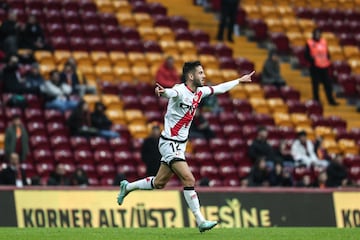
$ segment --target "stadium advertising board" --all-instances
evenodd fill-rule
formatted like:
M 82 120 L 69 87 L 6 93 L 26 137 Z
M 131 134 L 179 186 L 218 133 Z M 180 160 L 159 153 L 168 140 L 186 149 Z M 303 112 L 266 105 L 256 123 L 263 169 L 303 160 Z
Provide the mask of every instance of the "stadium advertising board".
M 334 202 L 334 206 L 336 219 L 336 223 L 338 227 L 343 227 L 347 228 L 352 227 L 360 227 L 360 192 L 334 192 L 333 194 Z
M 183 227 L 183 218 L 179 193 L 178 191 L 158 191 L 156 192 L 144 191 L 135 192 L 128 196 L 122 206 L 118 206 L 116 201 L 117 191 L 104 191 L 100 190 L 94 191 L 83 190 L 77 191 L 49 190 L 45 191 L 31 190 L 15 190 L 15 197 L 17 221 L 19 227 Z
M 205 218 L 212 220 L 218 220 L 220 227 L 237 227 L 241 228 L 250 227 L 264 227 L 287 226 L 335 226 L 335 218 L 333 210 L 333 203 L 331 197 L 331 193 L 236 193 L 226 192 L 222 193 L 200 192 L 199 195 L 201 202 L 202 208 Z M 183 201 L 185 221 L 183 225 L 195 227 L 195 223 L 192 214 L 186 207 L 186 203 Z
M 15 207 L 13 191 L 12 190 L 6 191 L 0 191 L 0 226 L 3 227 L 16 227 L 17 225 Z

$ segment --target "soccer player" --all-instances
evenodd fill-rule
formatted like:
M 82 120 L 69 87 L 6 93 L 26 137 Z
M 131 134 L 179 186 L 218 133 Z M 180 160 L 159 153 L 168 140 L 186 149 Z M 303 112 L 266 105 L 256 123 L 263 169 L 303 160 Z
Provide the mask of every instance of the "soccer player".
M 189 129 L 196 110 L 202 98 L 214 94 L 219 94 L 227 92 L 238 84 L 244 82 L 250 82 L 253 72 L 237 79 L 214 86 L 204 86 L 205 74 L 202 65 L 198 60 L 193 62 L 186 62 L 183 66 L 183 83 L 178 84 L 171 88 L 164 88 L 158 84 L 155 89 L 155 93 L 159 96 L 164 97 L 169 99 L 164 120 L 164 129 L 161 134 L 159 144 L 159 150 L 162 156 L 161 160 L 161 164 L 156 176 L 152 176 L 130 183 L 124 179 L 120 184 L 120 190 L 117 200 L 118 204 L 121 205 L 126 195 L 135 190 L 142 190 L 163 189 L 174 173 L 180 179 L 184 187 L 183 194 L 188 205 L 194 215 L 200 232 L 212 229 L 213 227 L 217 225 L 217 221 L 209 221 L 205 219 L 200 210 L 200 203 L 196 192 L 194 188 L 195 184 L 195 179 L 185 159 L 185 151 L 189 133 Z

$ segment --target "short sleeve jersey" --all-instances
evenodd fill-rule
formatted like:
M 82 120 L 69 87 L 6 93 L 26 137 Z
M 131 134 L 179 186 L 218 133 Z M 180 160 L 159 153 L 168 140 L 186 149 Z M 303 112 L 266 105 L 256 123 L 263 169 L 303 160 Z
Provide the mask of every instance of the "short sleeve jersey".
M 167 138 L 182 141 L 186 140 L 188 137 L 191 124 L 197 108 L 201 100 L 201 99 L 214 93 L 213 87 L 208 86 L 198 87 L 195 93 L 188 87 L 184 84 L 178 84 L 171 88 L 177 92 L 177 96 L 169 99 L 165 116 L 164 123 L 164 129 L 162 135 Z

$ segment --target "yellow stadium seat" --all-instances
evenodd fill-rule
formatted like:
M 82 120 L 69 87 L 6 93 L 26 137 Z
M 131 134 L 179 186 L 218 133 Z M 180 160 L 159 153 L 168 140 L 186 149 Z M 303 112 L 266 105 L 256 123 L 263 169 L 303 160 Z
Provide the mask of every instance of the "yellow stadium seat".
M 140 35 L 143 40 L 153 41 L 157 41 L 158 40 L 158 36 L 153 27 L 143 26 L 139 27 L 138 26 L 138 31 Z
M 89 105 L 89 108 L 92 112 L 94 109 L 94 107 L 96 102 L 100 102 L 101 100 L 99 95 L 89 94 L 87 94 L 83 96 L 83 100 Z
M 346 139 L 340 139 L 338 142 L 339 147 L 343 154 L 351 154 L 358 155 L 359 153 L 359 149 L 354 140 Z
M 5 137 L 5 136 L 2 132 L 0 135 L 0 149 L 4 149 Z
M 281 33 L 284 32 L 285 29 L 282 22 L 279 18 L 269 18 L 265 19 L 265 21 L 268 27 L 268 30 L 271 32 L 277 32 Z
M 113 13 L 115 12 L 115 8 L 112 2 L 113 1 L 107 0 L 97 0 L 99 1 L 95 1 L 95 2 L 97 6 L 98 11 L 100 12 L 109 13 Z
M 284 27 L 286 32 L 301 32 L 301 29 L 296 18 L 294 17 L 287 17 L 282 19 L 282 23 Z
M 355 9 L 355 5 L 356 6 L 354 1 L 344 0 L 338 0 L 339 4 L 338 8 L 342 10 L 344 10 Z
M 313 8 L 319 8 L 323 7 L 323 4 L 321 0 L 319 1 L 308 1 L 308 7 Z
M 347 60 L 347 61 L 351 68 L 353 74 L 360 74 L 360 58 L 351 58 Z
M 187 53 L 181 55 L 181 57 L 182 61 L 185 62 L 190 61 L 194 61 L 198 60 L 198 55 L 193 53 L 185 54 Z
M 323 126 L 318 126 L 316 127 L 315 128 L 315 133 L 317 137 L 320 137 L 324 139 L 333 140 L 335 139 L 335 133 L 332 128 Z
M 311 128 L 312 122 L 308 117 L 307 114 L 299 113 L 293 113 L 289 116 L 291 116 L 291 119 L 294 125 L 294 126 L 298 127 L 302 127 L 303 128 L 307 127 Z
M 333 45 L 331 45 L 328 47 L 332 62 L 333 61 L 343 61 L 345 59 L 342 47 Z
M 112 64 L 113 65 L 119 67 L 129 67 L 130 65 L 128 59 L 127 54 L 123 52 L 117 52 L 113 51 L 109 53 L 109 58 Z
M 270 5 L 272 6 L 266 5 L 261 5 L 259 8 L 261 14 L 263 19 L 272 18 L 279 18 L 280 16 L 279 12 L 277 10 L 274 6 Z
M 143 114 L 141 110 L 135 109 L 126 109 L 128 110 L 124 110 L 125 118 L 127 122 L 127 123 L 132 124 L 136 123 L 139 124 L 143 124 L 145 125 L 147 121 L 146 117 Z
M 89 59 L 90 57 L 89 58 L 89 53 L 85 51 L 73 51 L 72 53 L 72 57 L 78 62 L 80 60 L 85 59 Z
M 132 71 L 131 71 L 130 67 L 114 66 L 113 71 L 116 79 L 121 82 L 122 81 L 126 82 L 130 82 L 130 83 L 134 82 L 133 79 Z
M 267 103 L 271 113 L 288 113 L 288 108 L 286 104 L 285 103 L 282 98 L 269 98 L 271 99 L 267 99 Z
M 275 1 L 273 0 L 258 0 L 257 3 L 259 6 L 273 7 L 275 5 Z
M 296 126 L 296 129 L 295 127 L 296 132 L 305 131 L 307 135 L 307 138 L 312 141 L 315 141 L 316 137 L 315 133 L 312 127 L 307 125 L 299 125 L 301 126 Z
M 215 69 L 219 68 L 219 64 L 217 58 L 214 56 L 212 55 L 202 54 L 200 55 L 199 56 L 199 61 L 201 62 L 205 69 L 208 68 L 215 68 Z
M 150 70 L 149 67 L 145 66 L 133 66 L 131 69 L 134 80 L 136 80 L 140 82 L 148 83 L 150 84 L 154 82 L 153 75 L 152 75 Z
M 337 36 L 335 36 L 335 34 L 331 32 L 323 32 L 322 35 L 323 38 L 327 40 L 328 46 L 332 46 L 339 45 L 339 40 Z M 309 37 L 313 36 L 312 35 L 312 33 L 309 33 Z
M 132 8 L 128 1 L 112 1 L 112 3 L 115 9 L 115 11 L 117 14 L 122 13 L 131 13 Z
M 148 67 L 148 64 L 144 54 L 139 52 L 129 52 L 127 55 L 130 66 L 137 66 Z
M 155 27 L 154 29 L 158 36 L 158 39 L 164 41 L 173 41 L 175 40 L 175 36 L 173 31 L 170 28 L 166 27 Z
M 186 54 L 191 55 L 189 54 L 195 55 L 197 54 L 197 50 L 193 42 L 189 41 L 176 41 L 178 49 L 181 54 Z
M 149 131 L 146 125 L 144 124 L 131 124 L 128 126 L 131 136 L 132 134 L 132 137 L 137 139 L 141 138 L 145 138 L 149 135 Z
M 148 52 L 150 53 L 145 53 L 145 57 L 149 66 L 153 67 L 154 66 L 158 67 L 164 62 L 165 58 L 163 54 L 161 53 L 156 53 Z
M 258 84 L 253 83 L 249 84 L 244 84 L 244 88 L 247 93 L 247 95 L 251 98 L 255 97 L 256 98 L 264 98 L 264 93 L 262 87 Z
M 301 32 L 289 32 L 289 30 L 286 34 L 289 40 L 291 46 L 305 46 L 306 42 L 306 40 Z
M 245 99 L 247 98 L 247 94 L 243 86 L 244 85 L 239 84 L 237 85 L 229 91 L 229 93 L 232 99 Z
M 323 149 L 324 148 L 327 152 L 328 154 L 333 155 L 341 153 L 341 149 L 339 147 L 337 143 L 334 139 L 324 139 L 322 142 Z
M 115 15 L 118 21 L 121 26 L 131 27 L 133 28 L 137 27 L 137 24 L 135 19 L 132 13 L 119 13 Z
M 247 17 L 247 18 L 252 19 L 261 19 L 262 17 L 262 15 L 260 11 L 258 6 L 256 5 L 242 5 L 242 6 L 246 13 Z
M 102 102 L 106 107 L 108 109 L 123 109 L 124 102 L 123 104 L 122 100 L 119 97 L 118 95 L 110 94 L 102 94 L 101 96 Z
M 54 60 L 52 52 L 43 50 L 37 50 L 34 55 L 36 60 L 39 62 L 54 62 Z
M 107 52 L 97 51 L 93 51 L 91 52 L 90 53 L 90 57 L 94 65 L 106 65 L 110 66 L 111 65 L 111 61 L 110 60 Z
M 98 79 L 100 79 L 102 81 L 114 82 L 115 80 L 115 78 L 112 67 L 108 65 L 97 65 L 95 68 L 95 73 Z
M 324 7 L 328 9 L 337 9 L 339 6 L 339 1 L 337 0 L 322 0 L 322 7 Z
M 134 15 L 133 15 L 137 26 L 140 27 L 153 27 L 153 22 L 152 18 L 149 14 L 145 13 L 134 13 Z
M 64 50 L 55 50 L 53 56 L 54 54 L 54 59 L 56 63 L 56 64 L 61 65 L 62 65 L 66 62 L 67 62 L 70 57 L 72 57 L 72 53 L 70 51 Z
M 294 127 L 293 123 L 289 114 L 285 113 L 274 113 L 273 116 L 275 122 L 277 126 L 292 127 Z
M 39 69 L 41 74 L 45 79 L 49 79 L 49 73 L 53 70 L 58 70 L 57 67 L 54 63 L 50 63 L 50 62 L 48 63 L 43 63 L 39 65 Z
M 222 70 L 221 71 L 221 72 L 223 76 L 224 81 L 228 81 L 233 80 L 239 78 L 239 75 L 237 71 L 232 69 L 224 69 Z
M 243 5 L 257 5 L 258 4 L 258 0 L 242 0 L 241 3 Z
M 160 45 L 164 53 L 168 55 L 177 55 L 179 54 L 179 50 L 177 46 L 176 42 L 172 41 L 160 41 Z
M 343 52 L 346 59 L 355 58 L 360 58 L 360 52 L 358 47 L 356 46 L 343 46 Z
M 107 109 L 105 112 L 106 116 L 115 124 L 124 124 L 124 126 L 127 122 L 125 118 L 125 115 L 123 110 L 119 109 Z
M 316 27 L 316 26 L 315 22 L 309 19 L 298 19 L 298 23 L 303 32 L 312 32 Z
M 295 13 L 291 7 L 290 6 L 288 2 L 290 1 L 288 0 L 277 0 L 277 10 L 282 18 L 288 18 L 292 17 L 294 18 L 296 17 Z
M 258 113 L 266 114 L 270 114 L 271 112 L 271 110 L 268 105 L 266 99 L 262 98 L 252 97 L 249 100 L 249 101 L 253 109 Z
M 305 7 L 309 4 L 307 4 L 307 0 L 295 0 L 297 1 L 292 1 L 292 3 L 294 6 L 295 7 Z
M 206 80 L 212 83 L 213 84 L 218 84 L 223 82 L 223 76 L 220 70 L 218 69 L 210 68 L 206 68 L 205 70 Z

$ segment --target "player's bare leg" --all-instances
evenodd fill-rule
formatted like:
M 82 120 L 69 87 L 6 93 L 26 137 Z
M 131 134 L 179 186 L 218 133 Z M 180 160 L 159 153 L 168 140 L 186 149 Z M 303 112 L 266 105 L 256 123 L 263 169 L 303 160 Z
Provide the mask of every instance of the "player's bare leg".
M 123 202 L 124 198 L 132 191 L 137 190 L 151 190 L 155 188 L 159 189 L 164 188 L 166 184 L 170 179 L 173 175 L 173 173 L 169 167 L 165 164 L 161 164 L 157 174 L 156 177 L 150 176 L 130 183 L 126 180 L 121 181 L 120 186 L 120 191 L 118 195 L 117 201 L 120 206 Z
M 184 196 L 189 208 L 190 208 L 194 215 L 200 232 L 203 232 L 211 229 L 218 224 L 216 221 L 207 221 L 203 216 L 200 210 L 200 205 L 198 197 L 196 192 L 194 188 L 195 184 L 195 179 L 188 165 L 185 161 L 177 161 L 172 164 L 172 169 L 179 178 L 184 186 L 184 190 L 183 192 Z

